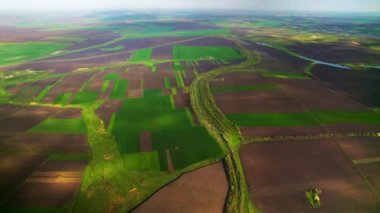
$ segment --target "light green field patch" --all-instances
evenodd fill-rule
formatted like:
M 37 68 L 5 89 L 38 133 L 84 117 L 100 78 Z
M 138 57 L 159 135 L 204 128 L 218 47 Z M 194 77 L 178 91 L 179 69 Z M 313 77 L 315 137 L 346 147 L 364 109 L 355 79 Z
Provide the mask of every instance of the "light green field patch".
M 72 104 L 78 104 L 90 102 L 96 101 L 98 96 L 98 92 L 78 92 L 75 96 L 73 102 L 72 100 Z
M 63 106 L 67 105 L 69 101 L 69 100 L 71 97 L 72 93 L 68 92 L 64 93 L 62 93 L 57 96 L 53 102 L 53 104 L 59 104 Z
M 166 77 L 164 81 L 165 81 L 165 87 L 166 89 L 170 89 L 171 87 L 170 78 L 168 77 Z
M 120 153 L 127 154 L 140 153 L 140 136 L 142 131 L 150 131 L 152 134 L 152 142 L 153 150 L 159 152 L 160 164 L 160 170 L 167 171 L 166 149 L 170 149 L 173 161 L 176 169 L 180 169 L 198 162 L 205 160 L 218 158 L 224 154 L 217 144 L 203 127 L 193 127 L 186 113 L 186 109 L 173 109 L 171 96 L 164 96 L 161 90 L 145 90 L 142 98 L 125 99 L 116 116 L 115 123 L 112 132 L 116 139 Z
M 87 129 L 85 123 L 80 119 L 57 119 L 49 118 L 47 119 L 28 130 L 28 132 L 39 133 L 56 133 L 75 134 L 86 133 Z
M 105 80 L 102 85 L 102 90 L 101 88 L 102 93 L 105 93 L 107 90 L 109 86 L 110 82 L 110 80 Z
M 41 102 L 43 99 L 47 94 L 54 86 L 55 85 L 49 85 L 43 89 L 36 98 L 35 101 L 37 102 Z
M 189 108 L 187 108 L 185 109 L 186 113 L 186 114 L 192 127 L 195 127 L 196 126 L 194 121 L 193 118 L 192 114 Z
M 116 113 L 112 113 L 112 115 L 109 122 L 107 129 L 107 132 L 112 132 L 115 122 L 116 117 Z
M 152 56 L 152 48 L 147 48 L 143 49 L 137 50 L 133 52 L 131 58 L 128 60 L 131 62 L 138 62 L 151 60 Z
M 372 46 L 369 48 L 375 51 L 380 52 L 380 46 Z
M 150 152 L 143 152 L 139 153 L 127 154 L 123 156 L 124 164 L 125 169 L 133 171 L 160 171 L 160 166 L 159 155 L 158 151 L 154 151 Z
M 249 91 L 272 90 L 277 90 L 279 86 L 275 85 L 246 85 L 244 86 L 233 86 L 219 87 L 211 88 L 211 92 L 215 93 L 222 92 L 232 92 L 245 91 Z
M 110 95 L 110 99 L 121 99 L 125 98 L 127 89 L 128 87 L 128 80 L 116 80 L 115 83 L 115 85 Z
M 3 66 L 28 61 L 47 56 L 57 51 L 64 49 L 68 45 L 63 43 L 43 42 L 26 42 L 24 43 L 0 43 L 0 66 Z
M 107 73 L 106 77 L 105 75 L 105 80 L 118 80 L 120 77 L 121 76 L 117 73 Z
M 223 60 L 228 61 L 230 60 L 241 59 L 242 57 L 239 52 L 235 49 L 230 47 L 220 46 L 174 46 L 173 51 L 173 58 L 176 60 Z

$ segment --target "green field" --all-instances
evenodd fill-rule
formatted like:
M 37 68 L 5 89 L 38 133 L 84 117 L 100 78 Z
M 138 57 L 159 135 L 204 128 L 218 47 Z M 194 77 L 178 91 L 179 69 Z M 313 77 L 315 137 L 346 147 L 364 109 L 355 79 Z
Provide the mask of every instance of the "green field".
M 124 165 L 125 169 L 133 171 L 160 171 L 159 157 L 159 153 L 156 151 L 152 151 L 154 152 L 145 152 L 139 153 L 127 154 L 123 156 Z
M 54 98 L 53 104 L 59 104 L 63 106 L 67 105 L 69 101 L 69 100 L 71 97 L 72 93 L 68 92 L 64 93 L 59 94 L 55 99 Z
M 56 133 L 75 134 L 86 133 L 87 129 L 85 123 L 80 119 L 60 119 L 48 118 L 39 124 L 35 126 L 28 130 L 28 132 L 39 133 Z
M 0 43 L 0 66 L 8 65 L 26 61 L 34 60 L 35 59 L 46 56 L 60 50 L 64 49 L 68 45 L 63 43 L 41 42 L 26 42 L 24 43 Z
M 211 138 L 203 127 L 192 127 L 192 121 L 190 121 L 185 109 L 172 109 L 169 96 L 163 96 L 161 90 L 145 90 L 143 98 L 133 99 L 128 99 L 124 100 L 119 112 L 116 115 L 115 122 L 112 131 L 116 138 L 120 152 L 125 154 L 140 153 L 140 133 L 144 131 L 152 131 L 153 149 L 159 152 L 160 166 L 161 170 L 167 170 L 167 165 L 165 151 L 168 148 L 172 154 L 172 158 L 176 169 L 180 169 L 203 160 L 219 158 L 223 154 L 218 145 Z
M 125 98 L 127 89 L 128 87 L 128 80 L 116 80 L 112 91 L 110 95 L 110 99 L 121 99 Z
M 128 60 L 131 62 L 141 62 L 151 60 L 152 56 L 152 48 L 147 48 L 145 49 L 141 49 L 133 52 L 131 58 Z
M 43 89 L 35 99 L 36 102 L 41 102 L 43 99 L 47 94 L 54 86 L 55 85 L 49 85 Z
M 89 102 L 96 101 L 98 96 L 98 92 L 77 92 L 72 102 L 72 104 L 78 104 L 85 103 Z
M 249 91 L 266 90 L 276 90 L 278 89 L 277 85 L 247 85 L 243 86 L 233 86 L 217 87 L 211 88 L 211 92 L 215 93 L 222 92 L 232 92 L 245 91 Z
M 307 125 L 330 124 L 380 124 L 380 115 L 371 111 L 362 111 L 358 112 L 354 111 L 310 111 L 312 112 L 288 113 L 269 113 L 235 114 L 227 114 L 226 116 L 233 122 L 241 126 L 298 126 Z
M 238 51 L 230 47 L 220 46 L 174 46 L 173 51 L 173 58 L 176 60 L 221 60 L 226 61 L 238 59 L 242 59 L 242 57 Z

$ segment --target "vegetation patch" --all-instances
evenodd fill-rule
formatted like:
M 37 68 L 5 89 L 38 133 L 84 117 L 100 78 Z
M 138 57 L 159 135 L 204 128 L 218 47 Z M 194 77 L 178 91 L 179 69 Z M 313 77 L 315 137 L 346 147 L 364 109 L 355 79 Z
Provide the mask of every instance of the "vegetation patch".
M 173 56 L 175 60 L 204 60 L 202 59 L 209 60 L 222 60 L 227 61 L 231 60 L 242 59 L 242 57 L 239 52 L 235 49 L 230 47 L 220 46 L 174 46 L 173 51 Z
M 65 92 L 67 93 L 62 93 L 60 94 L 54 99 L 53 104 L 59 104 L 63 106 L 67 105 L 72 94 L 71 92 Z
M 41 102 L 43 99 L 47 94 L 54 86 L 55 85 L 49 85 L 43 89 L 35 99 L 36 102 Z
M 152 56 L 152 48 L 148 48 L 144 49 L 141 49 L 133 52 L 131 58 L 128 60 L 131 62 L 138 62 L 151 60 Z
M 80 119 L 58 119 L 48 118 L 39 124 L 35 126 L 28 130 L 28 132 L 39 133 L 60 133 L 73 134 L 77 134 L 86 133 L 87 129 L 85 123 Z
M 152 151 L 154 152 L 145 152 L 129 154 L 123 156 L 124 163 L 124 167 L 129 170 L 134 171 L 160 171 L 159 157 L 159 153 L 156 151 Z
M 27 42 L 23 43 L 0 43 L 0 66 L 8 65 L 32 60 L 49 55 L 66 47 L 68 45 L 63 43 L 41 42 Z
M 190 121 L 185 109 L 172 109 L 171 105 L 170 96 L 163 96 L 161 90 L 145 90 L 143 98 L 133 99 L 125 99 L 119 111 L 116 115 L 115 122 L 112 131 L 116 138 L 120 152 L 126 154 L 140 153 L 140 134 L 144 131 L 152 131 L 153 150 L 159 152 L 160 166 L 162 170 L 167 170 L 166 149 L 170 150 L 176 169 L 181 169 L 203 160 L 214 159 L 219 157 L 223 154 L 219 147 L 208 134 L 206 130 L 202 127 L 192 127 L 192 122 Z
M 72 100 L 72 104 L 79 104 L 83 103 L 92 102 L 96 100 L 97 100 L 98 94 L 98 92 L 80 92 L 76 94 L 73 101 Z
M 116 80 L 115 83 L 114 87 L 110 95 L 110 98 L 113 99 L 123 99 L 125 97 L 128 85 L 128 80 Z

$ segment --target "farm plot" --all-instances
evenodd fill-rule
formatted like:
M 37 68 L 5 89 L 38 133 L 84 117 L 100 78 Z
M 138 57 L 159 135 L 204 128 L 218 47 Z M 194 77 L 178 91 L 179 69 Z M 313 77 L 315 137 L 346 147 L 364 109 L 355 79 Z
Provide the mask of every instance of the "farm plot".
M 15 112 L 9 116 L 7 116 L 3 117 L 0 121 L 0 131 L 3 132 L 23 132 L 36 125 L 50 116 L 61 111 L 61 109 L 60 108 L 48 107 L 22 107 L 21 109 L 16 112 Z
M 167 152 L 169 152 L 174 165 L 175 169 L 181 169 L 192 164 L 202 161 L 219 158 L 222 154 L 221 150 L 208 134 L 206 130 L 202 127 L 192 127 L 192 121 L 185 109 L 172 110 L 170 97 L 162 95 L 161 90 L 145 90 L 143 98 L 133 99 L 125 99 L 119 110 L 116 114 L 112 132 L 115 135 L 120 151 L 125 154 L 140 153 L 140 134 L 146 131 L 150 131 L 152 135 L 152 143 L 153 151 L 158 151 L 159 155 L 160 167 L 163 171 L 168 169 Z
M 351 160 L 356 161 L 359 163 L 362 162 L 362 163 L 366 163 L 365 159 L 369 163 L 371 162 L 370 159 L 374 159 L 376 163 L 376 159 L 380 157 L 380 139 L 378 138 L 373 138 L 357 137 L 355 138 L 343 138 L 338 140 L 339 143 L 345 152 L 349 156 Z
M 333 88 L 362 103 L 370 107 L 380 107 L 380 99 L 377 97 L 380 92 L 380 86 L 379 88 L 380 81 L 378 69 L 353 70 L 343 70 L 335 68 L 331 68 L 327 66 L 317 65 L 313 71 L 313 75 L 324 82 L 328 83 L 329 87 Z
M 81 73 L 83 74 L 69 75 L 68 75 L 62 79 L 57 82 L 54 87 L 50 89 L 50 90 L 44 98 L 42 102 L 43 102 L 54 103 L 52 102 L 58 103 L 69 104 L 76 93 L 81 89 L 82 85 L 86 83 L 91 77 L 94 73 Z
M 279 90 L 274 90 L 270 87 L 269 90 L 255 90 L 247 91 L 225 92 L 213 93 L 214 99 L 217 105 L 225 114 L 238 113 L 258 113 L 281 112 L 302 112 L 303 108 L 296 102 L 288 96 Z
M 33 60 L 38 58 L 43 57 L 60 50 L 64 49 L 67 45 L 63 43 L 41 42 L 26 42 L 22 43 L 0 43 L 0 66 L 3 66 Z
M 228 114 L 227 117 L 232 121 L 239 125 L 244 126 L 288 126 L 307 125 L 330 124 L 367 124 L 380 125 L 380 115 L 371 111 L 308 111 L 310 112 L 292 113 L 267 113 L 237 114 Z
M 212 165 L 205 167 L 183 175 L 178 179 L 164 187 L 146 201 L 139 206 L 132 212 L 136 213 L 151 212 L 153 211 L 162 212 L 222 212 L 223 210 L 225 198 L 228 190 L 228 185 L 223 166 L 220 162 Z M 208 183 L 211 178 L 214 184 Z
M 0 167 L 0 201 L 3 202 L 12 190 L 16 187 L 28 176 L 48 157 L 45 155 L 18 155 L 2 154 L 0 157 L 1 162 Z
M 80 119 L 65 119 L 49 118 L 34 126 L 30 129 L 29 128 L 28 132 L 35 133 L 45 133 L 43 132 L 50 133 L 62 133 L 71 134 L 86 133 L 87 129 L 85 123 Z
M 86 161 L 61 161 L 49 160 L 44 163 L 27 178 L 19 187 L 16 191 L 11 194 L 4 204 L 5 207 L 63 207 L 69 203 L 73 198 L 80 185 L 83 176 L 83 172 L 87 163 Z
M 304 69 L 309 63 L 310 62 L 291 55 L 285 52 L 280 51 L 274 48 L 254 43 L 250 43 L 246 47 L 251 50 L 258 51 L 261 56 L 262 54 L 263 58 L 263 59 L 257 66 L 264 69 L 276 71 L 285 71 L 297 73 L 303 73 Z
M 151 60 L 152 56 L 152 48 L 145 48 L 147 49 L 142 49 L 134 51 L 129 60 L 131 62 L 142 62 L 146 61 Z
M 343 110 L 367 110 L 362 105 L 349 99 L 343 95 L 336 92 L 317 83 L 313 81 L 307 80 L 295 80 L 295 79 L 291 81 L 281 80 L 276 81 L 283 90 L 285 92 L 304 106 L 309 109 L 316 110 L 332 110 L 336 109 Z
M 173 51 L 173 56 L 174 60 L 215 60 L 228 61 L 232 60 L 241 59 L 242 57 L 238 51 L 233 48 L 229 47 L 221 46 L 174 46 Z
M 35 133 L 2 133 L 0 136 L 0 144 L 3 148 L 3 151 L 14 151 L 22 153 L 44 153 L 42 154 L 51 153 L 55 153 L 68 154 L 72 153 L 76 154 L 81 153 L 85 153 L 89 150 L 89 146 L 87 142 L 87 136 L 83 134 L 69 134 Z
M 262 85 L 271 84 L 266 78 L 253 72 L 237 72 L 233 73 L 229 73 L 223 74 L 217 77 L 217 78 L 210 82 L 210 87 L 213 88 L 225 87 L 242 86 Z
M 356 171 L 352 164 L 345 156 L 334 141 L 326 140 L 313 140 L 311 141 L 287 142 L 274 142 L 244 145 L 240 151 L 243 166 L 250 190 L 250 195 L 253 203 L 261 210 L 267 212 L 307 212 L 313 210 L 305 196 L 305 190 L 316 188 L 322 189 L 321 202 L 322 204 L 319 210 L 329 212 L 363 211 L 368 212 L 375 211 L 379 208 L 379 204 L 369 188 L 361 177 Z
M 360 46 L 353 46 L 342 43 L 328 43 L 326 44 L 320 43 L 316 44 L 298 44 L 286 46 L 291 50 L 305 56 L 319 60 L 330 62 L 341 63 L 363 63 L 376 64 L 380 63 L 380 54 L 373 52 L 367 51 L 369 50 L 365 48 Z
M 159 60 L 160 59 L 170 59 L 174 58 L 172 56 L 173 51 L 172 50 L 173 46 L 169 45 L 168 46 L 164 46 L 155 48 L 153 49 L 152 58 L 155 59 Z

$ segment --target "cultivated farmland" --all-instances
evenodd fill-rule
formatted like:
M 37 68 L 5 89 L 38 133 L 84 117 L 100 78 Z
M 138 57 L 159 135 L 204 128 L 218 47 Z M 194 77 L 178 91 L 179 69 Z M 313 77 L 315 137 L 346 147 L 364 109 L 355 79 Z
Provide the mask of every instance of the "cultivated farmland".
M 379 134 L 380 130 L 378 72 L 379 20 L 374 17 L 322 17 L 313 15 L 297 16 L 285 13 L 281 17 L 270 14 L 241 14 L 199 11 L 175 12 L 159 12 L 116 11 L 70 16 L 37 17 L 0 14 L 0 212 L 277 212 L 379 212 L 380 164 Z M 306 197 L 305 192 L 316 188 L 321 191 L 319 209 Z

